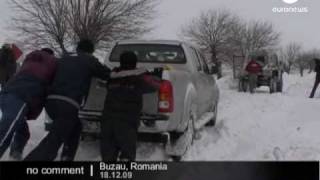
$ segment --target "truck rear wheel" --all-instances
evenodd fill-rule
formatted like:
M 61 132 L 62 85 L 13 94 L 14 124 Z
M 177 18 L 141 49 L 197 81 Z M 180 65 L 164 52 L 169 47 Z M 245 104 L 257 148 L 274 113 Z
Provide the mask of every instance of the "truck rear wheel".
M 190 110 L 189 115 L 188 125 L 184 133 L 183 133 L 179 136 L 175 138 L 171 139 L 171 143 L 170 141 L 166 148 L 167 154 L 171 157 L 173 161 L 181 161 L 182 157 L 184 156 L 191 145 L 193 144 L 195 131 L 194 120 L 196 119 L 195 112 L 195 111 Z
M 269 87 L 270 89 L 270 93 L 275 93 L 277 90 L 277 82 L 273 77 L 270 81 Z
M 176 162 L 180 162 L 182 158 L 182 156 L 170 156 L 173 161 Z
M 241 80 L 239 80 L 238 85 L 238 92 L 241 92 L 242 91 Z
M 282 92 L 283 90 L 283 81 L 281 78 L 281 80 L 277 82 L 277 92 Z
M 206 124 L 206 126 L 211 127 L 215 126 L 218 114 L 218 104 L 217 102 L 215 106 L 214 106 L 212 111 L 214 114 L 213 118 Z

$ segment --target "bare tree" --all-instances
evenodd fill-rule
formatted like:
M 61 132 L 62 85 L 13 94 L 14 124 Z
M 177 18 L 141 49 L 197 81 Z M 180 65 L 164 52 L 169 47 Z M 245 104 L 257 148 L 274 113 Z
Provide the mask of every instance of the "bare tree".
M 246 62 L 248 59 L 250 54 L 265 50 L 270 49 L 277 45 L 279 41 L 280 33 L 277 32 L 272 24 L 272 23 L 265 21 L 252 21 L 247 23 L 239 22 L 236 26 L 232 26 L 234 27 L 233 32 L 233 43 L 231 43 L 235 46 L 234 50 L 235 49 L 244 57 L 245 57 Z
M 156 5 L 157 0 L 11 0 L 13 7 L 16 11 L 16 16 L 13 20 L 13 27 L 24 39 L 25 43 L 31 46 L 50 46 L 63 52 L 67 52 L 72 44 L 81 38 L 88 38 L 94 41 L 98 48 L 109 48 L 111 41 L 130 38 L 135 38 L 152 29 L 148 26 L 149 20 L 153 19 L 154 8 Z
M 298 56 L 298 57 L 294 63 L 294 66 L 299 69 L 299 74 L 300 72 L 301 78 L 304 74 L 304 70 L 309 68 L 309 73 L 311 73 L 314 69 L 315 64 L 314 60 L 315 58 L 319 58 L 320 55 L 319 50 L 315 49 L 307 51 L 300 52 Z
M 292 67 L 297 61 L 301 53 L 302 47 L 299 43 L 295 42 L 292 42 L 288 44 L 283 51 L 282 54 L 283 59 L 287 62 L 287 73 L 290 73 L 292 69 Z
M 310 58 L 308 62 L 308 66 L 309 72 L 307 73 L 310 73 L 314 71 L 315 65 L 314 59 L 316 58 L 320 58 L 320 50 L 318 49 L 313 49 L 309 51 L 309 53 L 311 57 L 311 60 Z
M 18 35 L 20 39 L 26 47 L 32 46 L 36 46 L 36 47 L 45 45 L 55 49 L 59 48 L 63 52 L 67 51 L 65 46 L 68 39 L 68 26 L 66 16 L 68 9 L 66 1 L 56 0 L 58 1 L 42 0 L 28 0 L 24 1 L 18 0 L 12 0 L 14 10 L 16 10 L 19 14 L 12 18 L 13 20 L 13 28 L 19 32 Z
M 298 58 L 296 60 L 295 65 L 299 70 L 299 71 L 301 78 L 304 74 L 304 70 L 309 67 L 309 63 L 313 58 L 313 54 L 312 56 L 311 52 L 301 52 L 303 53 L 299 54 Z
M 210 10 L 203 13 L 198 17 L 195 18 L 190 22 L 186 25 L 182 27 L 181 34 L 183 38 L 195 43 L 202 49 L 211 54 L 211 61 L 217 65 L 218 57 L 224 54 L 228 48 L 226 48 L 228 45 L 232 30 L 232 26 L 237 22 L 238 18 L 230 12 L 226 10 Z

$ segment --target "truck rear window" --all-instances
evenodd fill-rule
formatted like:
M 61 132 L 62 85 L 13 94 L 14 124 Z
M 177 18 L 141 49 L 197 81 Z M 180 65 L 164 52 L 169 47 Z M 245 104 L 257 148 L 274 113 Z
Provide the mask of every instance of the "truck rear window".
M 178 64 L 185 63 L 186 61 L 185 55 L 183 50 L 181 46 L 176 45 L 172 45 L 150 44 L 127 44 L 125 45 L 116 45 L 113 49 L 110 55 L 110 61 L 113 62 L 119 62 L 120 60 L 120 56 L 123 52 L 127 51 L 131 51 L 135 53 L 136 54 L 138 58 L 138 62 L 143 63 L 167 63 Z

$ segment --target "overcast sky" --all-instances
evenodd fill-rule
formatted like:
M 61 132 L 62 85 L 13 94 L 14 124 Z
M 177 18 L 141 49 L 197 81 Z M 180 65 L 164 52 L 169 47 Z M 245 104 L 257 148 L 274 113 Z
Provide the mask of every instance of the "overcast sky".
M 161 1 L 157 9 L 158 11 L 156 20 L 153 23 L 156 29 L 148 37 L 159 39 L 178 39 L 177 33 L 178 33 L 181 26 L 189 21 L 194 17 L 200 14 L 201 11 L 217 8 L 229 9 L 245 19 L 255 19 L 268 20 L 273 22 L 278 30 L 282 33 L 282 42 L 286 43 L 290 41 L 302 42 L 307 49 L 315 47 L 316 48 L 320 48 L 320 0 L 299 0 L 296 4 L 289 5 L 280 0 L 159 0 Z M 0 42 L 3 42 L 7 37 L 8 33 L 5 27 L 8 21 L 8 17 L 13 15 L 8 6 L 7 1 L 9 0 L 0 0 Z M 307 7 L 309 11 L 308 13 L 274 13 L 271 9 L 275 7 Z

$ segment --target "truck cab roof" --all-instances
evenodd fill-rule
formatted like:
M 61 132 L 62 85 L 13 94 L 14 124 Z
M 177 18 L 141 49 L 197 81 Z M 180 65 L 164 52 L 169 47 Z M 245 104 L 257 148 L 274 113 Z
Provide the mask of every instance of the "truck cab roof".
M 126 44 L 156 44 L 173 45 L 178 45 L 185 44 L 184 42 L 177 40 L 122 40 L 124 41 L 119 41 L 115 44 L 121 44 L 119 45 Z

